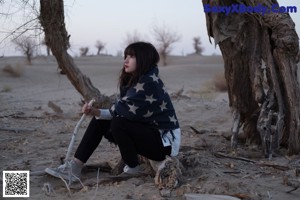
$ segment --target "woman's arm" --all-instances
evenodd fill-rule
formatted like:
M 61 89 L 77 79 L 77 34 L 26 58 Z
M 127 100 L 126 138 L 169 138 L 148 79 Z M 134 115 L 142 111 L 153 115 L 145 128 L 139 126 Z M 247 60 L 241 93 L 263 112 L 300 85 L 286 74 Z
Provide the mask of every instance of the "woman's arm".
M 109 110 L 110 109 L 100 109 L 92 108 L 94 107 L 87 105 L 89 104 L 84 104 L 82 108 L 82 112 L 88 115 L 95 116 L 96 119 L 101 119 L 108 120 L 112 119 L 112 116 Z
M 100 116 L 96 116 L 95 114 L 95 118 L 98 119 L 107 120 L 111 120 L 112 118 L 111 111 L 110 113 L 109 109 L 100 109 L 98 110 L 100 114 L 98 115 Z

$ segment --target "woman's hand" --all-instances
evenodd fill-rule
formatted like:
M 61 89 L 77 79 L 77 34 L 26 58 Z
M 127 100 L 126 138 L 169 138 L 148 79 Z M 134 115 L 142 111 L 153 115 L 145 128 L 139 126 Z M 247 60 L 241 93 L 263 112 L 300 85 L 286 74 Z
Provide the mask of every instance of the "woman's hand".
M 81 112 L 82 110 L 82 113 L 90 115 L 99 117 L 100 115 L 100 110 L 98 109 L 96 109 L 86 103 L 83 105 Z
M 82 108 L 82 110 L 81 108 L 82 113 L 86 114 L 90 114 L 92 107 L 93 106 L 89 106 L 88 103 L 85 103 Z

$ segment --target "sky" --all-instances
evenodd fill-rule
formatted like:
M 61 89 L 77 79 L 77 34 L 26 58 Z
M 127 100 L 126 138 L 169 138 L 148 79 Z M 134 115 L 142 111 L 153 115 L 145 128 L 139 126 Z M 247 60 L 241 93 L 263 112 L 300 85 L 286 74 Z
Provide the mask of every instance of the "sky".
M 172 32 L 174 32 L 181 36 L 181 40 L 173 45 L 173 49 L 171 53 L 175 55 L 186 55 L 194 52 L 193 37 L 200 37 L 204 50 L 203 55 L 221 54 L 219 48 L 209 42 L 207 34 L 205 16 L 201 0 L 128 0 L 124 1 L 120 0 L 65 0 L 65 18 L 67 31 L 71 35 L 70 39 L 71 45 L 70 54 L 75 56 L 79 54 L 79 47 L 89 47 L 89 54 L 96 54 L 97 50 L 95 46 L 97 39 L 105 43 L 104 53 L 115 55 L 119 52 L 122 52 L 125 47 L 125 41 L 128 35 L 132 35 L 136 32 L 140 35 L 142 39 L 156 44 L 153 34 L 153 26 L 165 27 Z M 21 16 L 10 19 L 12 20 L 0 18 L 0 51 L 0 55 L 16 55 L 20 54 L 8 40 L 2 41 L 12 27 L 17 25 L 18 18 L 23 20 L 26 15 L 24 10 Z M 296 30 L 299 35 L 300 31 L 300 0 L 278 0 L 280 6 L 297 6 L 299 12 L 290 14 L 296 25 Z M 45 54 L 44 47 L 39 47 L 38 52 Z

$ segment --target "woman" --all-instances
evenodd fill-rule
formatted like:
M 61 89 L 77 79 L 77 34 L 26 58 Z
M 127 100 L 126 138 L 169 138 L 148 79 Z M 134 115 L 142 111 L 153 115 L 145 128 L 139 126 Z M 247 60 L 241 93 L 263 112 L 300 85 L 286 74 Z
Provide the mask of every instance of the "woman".
M 122 158 L 125 162 L 124 173 L 133 174 L 140 174 L 141 170 L 138 159 L 139 154 L 149 159 L 152 166 L 157 166 L 165 160 L 167 156 L 175 156 L 178 154 L 181 138 L 181 133 L 175 111 L 170 98 L 166 91 L 163 83 L 158 76 L 159 71 L 157 65 L 159 61 L 159 54 L 152 44 L 144 42 L 137 42 L 129 45 L 124 52 L 124 64 L 119 79 L 120 96 L 113 105 L 111 109 L 96 109 L 85 104 L 82 109 L 83 113 L 94 116 L 92 119 L 72 160 L 56 168 L 48 168 L 45 170 L 48 174 L 68 180 L 74 181 L 80 177 L 82 168 L 99 144 L 103 136 L 110 141 L 118 145 Z

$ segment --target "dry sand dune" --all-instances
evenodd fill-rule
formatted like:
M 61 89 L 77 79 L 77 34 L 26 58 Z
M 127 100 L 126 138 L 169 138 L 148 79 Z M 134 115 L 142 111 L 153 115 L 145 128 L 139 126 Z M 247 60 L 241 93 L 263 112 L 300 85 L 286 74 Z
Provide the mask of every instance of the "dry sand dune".
M 171 57 L 167 67 L 160 67 L 160 75 L 170 93 L 176 93 L 183 88 L 183 92 L 178 96 L 173 96 L 173 100 L 182 129 L 182 146 L 179 157 L 184 167 L 182 181 L 179 187 L 172 192 L 170 197 L 162 197 L 151 176 L 132 178 L 125 180 L 118 180 L 104 179 L 110 175 L 106 172 L 99 172 L 100 184 L 96 187 L 97 177 L 97 171 L 85 171 L 82 180 L 86 188 L 77 183 L 71 187 L 72 199 L 189 199 L 183 195 L 188 193 L 223 194 L 248 199 L 300 199 L 300 189 L 286 193 L 293 188 L 287 184 L 294 179 L 300 178 L 295 176 L 294 166 L 299 157 L 277 157 L 269 162 L 262 157 L 260 147 L 240 144 L 237 155 L 231 154 L 229 138 L 232 118 L 228 105 L 227 94 L 218 92 L 213 90 L 212 80 L 216 73 L 223 73 L 223 62 L 221 56 L 187 56 L 185 57 Z M 34 58 L 32 66 L 24 65 L 24 58 L 20 57 L 0 58 L 0 170 L 29 170 L 33 172 L 43 170 L 47 167 L 59 165 L 61 157 L 65 155 L 74 128 L 80 117 L 80 105 L 81 97 L 65 76 L 58 73 L 57 65 L 53 57 L 44 57 Z M 122 62 L 122 57 L 102 56 L 74 58 L 76 63 L 83 73 L 90 77 L 93 84 L 104 94 L 111 95 L 117 92 L 117 80 Z M 30 199 L 67 199 L 69 194 L 62 181 L 49 176 L 31 176 L 30 189 Z M 103 140 L 87 164 L 107 162 L 110 166 L 114 166 L 119 158 L 119 153 L 116 147 Z M 2 70 L 7 63 L 15 67 L 18 63 L 22 68 L 21 77 L 14 77 Z M 76 147 L 90 119 L 86 119 L 81 127 L 75 147 Z M 57 113 L 47 105 L 50 100 L 62 109 L 63 113 Z M 223 154 L 248 158 L 248 161 L 219 157 Z M 45 190 L 46 185 L 53 187 L 53 192 L 49 195 Z M 198 134 L 191 129 L 192 126 L 203 134 Z

